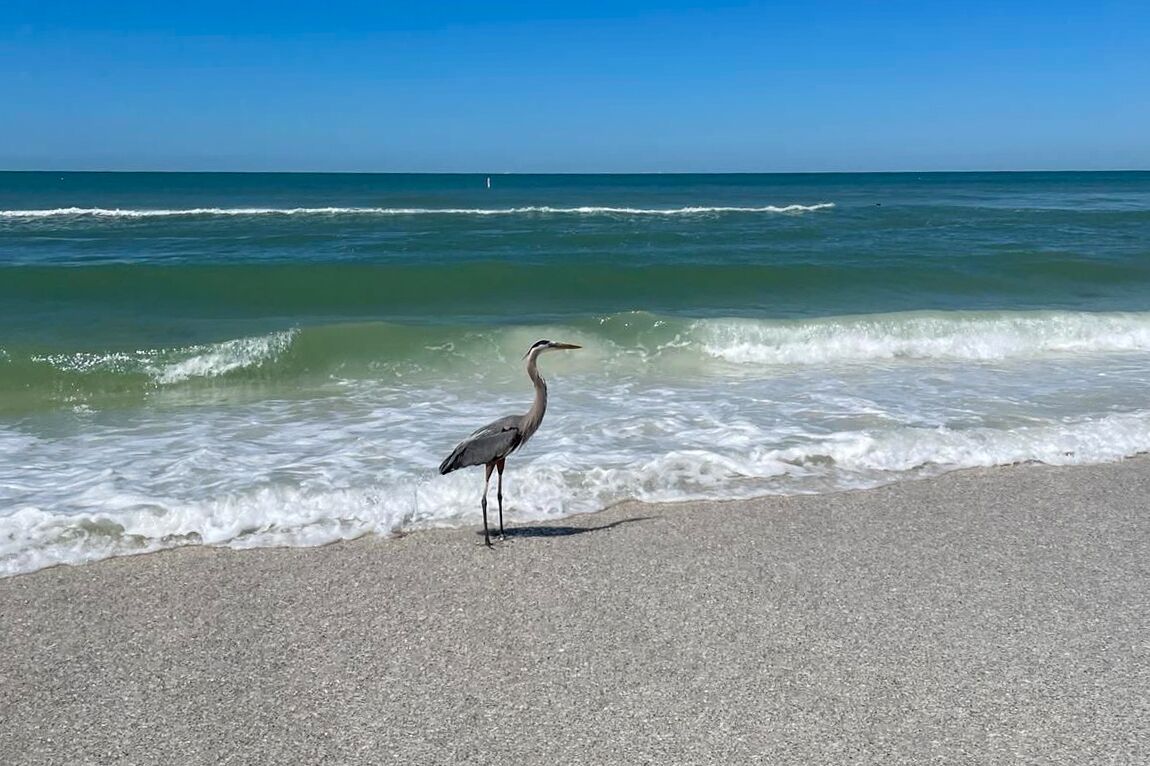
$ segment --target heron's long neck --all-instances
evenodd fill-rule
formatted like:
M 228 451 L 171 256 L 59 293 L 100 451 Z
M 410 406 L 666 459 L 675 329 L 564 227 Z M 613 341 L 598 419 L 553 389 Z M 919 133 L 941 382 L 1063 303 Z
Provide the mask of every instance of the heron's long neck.
M 539 372 L 537 365 L 538 354 L 531 354 L 527 366 L 527 373 L 535 386 L 535 397 L 531 407 L 525 416 L 524 433 L 524 439 L 536 432 L 542 421 L 547 407 L 548 392 L 546 382 Z

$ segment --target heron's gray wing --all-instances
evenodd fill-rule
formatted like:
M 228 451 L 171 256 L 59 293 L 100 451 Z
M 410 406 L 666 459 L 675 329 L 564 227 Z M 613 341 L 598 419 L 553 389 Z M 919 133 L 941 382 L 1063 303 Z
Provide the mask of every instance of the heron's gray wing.
M 477 465 L 484 465 L 507 456 L 520 444 L 522 436 L 521 428 L 522 416 L 508 416 L 499 419 L 477 430 L 469 437 L 457 445 L 449 457 L 438 467 L 442 475 L 460 468 Z
M 474 431 L 469 438 L 470 439 L 488 435 L 506 432 L 510 430 L 519 430 L 523 417 L 518 415 L 513 415 L 500 418 Z

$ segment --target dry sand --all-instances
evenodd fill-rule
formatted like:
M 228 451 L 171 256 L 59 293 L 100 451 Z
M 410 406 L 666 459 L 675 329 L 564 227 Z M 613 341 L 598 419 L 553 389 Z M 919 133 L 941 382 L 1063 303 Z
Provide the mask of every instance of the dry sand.
M 368 539 L 316 549 L 232 550 L 196 548 L 45 571 L 0 581 L 0 764 L 380 763 L 607 764 L 769 763 L 774 764 L 1150 764 L 1150 460 L 1140 459 L 1105 466 L 1057 469 L 1035 466 L 969 472 L 863 492 L 709 505 L 625 506 L 555 524 L 521 528 L 494 552 L 482 548 L 474 529 L 423 532 L 400 539 Z

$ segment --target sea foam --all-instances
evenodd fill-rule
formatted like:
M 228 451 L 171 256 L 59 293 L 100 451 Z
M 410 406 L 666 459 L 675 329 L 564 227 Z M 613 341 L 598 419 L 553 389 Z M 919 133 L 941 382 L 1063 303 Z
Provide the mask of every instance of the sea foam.
M 910 475 L 925 477 L 953 469 L 1037 461 L 1060 465 L 1114 460 L 1150 449 L 1150 413 L 1136 413 L 1011 430 L 985 428 L 964 432 L 943 428 L 904 428 L 872 433 L 837 433 L 788 449 L 754 448 L 740 453 L 711 449 L 674 449 L 661 455 L 609 456 L 606 465 L 573 447 L 551 444 L 546 451 L 520 456 L 506 478 L 509 522 L 544 521 L 598 509 L 628 497 L 650 502 L 729 498 L 873 487 Z M 363 536 L 438 526 L 476 525 L 479 521 L 477 497 L 481 483 L 475 471 L 436 478 L 433 470 L 372 478 L 360 469 L 343 476 L 313 470 L 309 481 L 266 483 L 267 475 L 254 477 L 249 488 L 211 493 L 198 499 L 132 489 L 110 475 L 81 492 L 86 508 L 63 513 L 29 503 L 0 518 L 0 577 L 60 564 L 75 564 L 115 556 L 196 544 L 247 548 L 269 546 L 312 546 Z
M 499 208 L 403 208 L 367 207 L 242 208 L 134 209 L 70 207 L 38 210 L 0 210 L 0 218 L 15 219 L 71 218 L 151 218 L 155 217 L 262 216 L 416 216 L 421 215 L 458 216 L 500 216 L 534 214 L 545 215 L 583 215 L 683 216 L 688 215 L 774 213 L 781 214 L 796 214 L 833 209 L 834 203 L 750 206 L 690 206 L 675 208 L 656 208 L 593 206 L 566 207 L 530 206 Z
M 789 365 L 905 359 L 976 360 L 1024 359 L 1053 354 L 1150 350 L 1150 314 L 1144 313 L 1034 312 L 926 312 L 784 321 L 744 320 L 702 320 L 695 324 L 689 337 L 707 354 L 732 363 Z
M 176 361 L 150 365 L 149 371 L 158 384 L 171 384 L 195 378 L 206 378 L 222 376 L 239 369 L 250 369 L 273 359 L 290 347 L 297 331 L 286 331 L 259 336 L 230 340 L 211 345 L 192 347 L 190 355 Z
M 505 483 L 508 519 L 514 523 L 591 512 L 627 498 L 654 502 L 816 492 L 866 487 L 958 469 L 1039 461 L 1059 465 L 1112 461 L 1150 449 L 1150 314 L 968 312 L 799 320 L 679 319 L 634 313 L 545 331 L 583 345 L 583 352 L 546 357 L 552 404 L 539 435 L 510 461 Z M 428 527 L 478 524 L 482 472 L 466 470 L 439 477 L 435 467 L 457 440 L 491 418 L 525 410 L 532 393 L 518 358 L 543 327 L 490 328 L 462 333 L 450 328 L 363 325 L 309 328 L 168 349 L 55 360 L 85 375 L 118 365 L 149 377 L 147 406 L 44 412 L 0 423 L 0 575 L 192 544 L 232 546 L 306 545 Z M 259 370 L 261 397 L 229 396 L 229 380 Z M 196 381 L 208 381 L 213 395 L 200 399 L 180 393 L 198 390 Z M 355 366 L 347 356 L 354 351 L 370 363 Z
M 901 361 L 925 363 L 1030 361 L 1095 355 L 1150 352 L 1150 312 L 1105 313 L 1040 311 L 1036 312 L 927 312 L 785 320 L 757 319 L 687 319 L 640 313 L 618 314 L 556 326 L 462 328 L 375 323 L 340 324 L 299 328 L 180 347 L 41 353 L 23 357 L 0 350 L 0 385 L 53 393 L 65 382 L 74 396 L 134 386 L 169 388 L 209 380 L 222 384 L 249 379 L 254 374 L 273 385 L 299 385 L 301 377 L 428 381 L 483 373 L 494 365 L 512 362 L 537 336 L 558 335 L 587 347 L 572 364 L 610 376 L 672 377 L 685 372 L 710 376 L 725 376 L 732 367 L 744 369 L 886 364 Z

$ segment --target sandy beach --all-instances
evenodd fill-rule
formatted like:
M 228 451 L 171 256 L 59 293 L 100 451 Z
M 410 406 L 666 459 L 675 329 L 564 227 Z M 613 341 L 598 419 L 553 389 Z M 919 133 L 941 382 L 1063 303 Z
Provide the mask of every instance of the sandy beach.
M 626 505 L 552 524 L 517 527 L 507 542 L 488 552 L 473 529 L 436 530 L 309 549 L 237 550 L 194 548 L 51 569 L 1 581 L 0 762 L 12 764 L 403 763 L 601 764 L 686 763 L 856 764 L 997 763 L 1135 764 L 1150 761 L 1150 459 L 1092 467 L 975 470 L 867 491 L 704 505 Z

